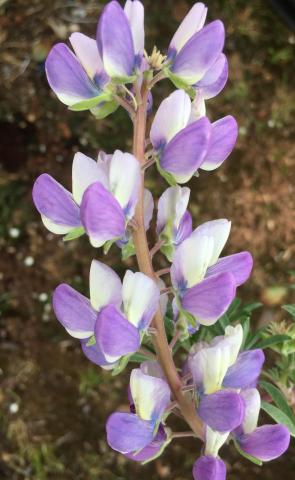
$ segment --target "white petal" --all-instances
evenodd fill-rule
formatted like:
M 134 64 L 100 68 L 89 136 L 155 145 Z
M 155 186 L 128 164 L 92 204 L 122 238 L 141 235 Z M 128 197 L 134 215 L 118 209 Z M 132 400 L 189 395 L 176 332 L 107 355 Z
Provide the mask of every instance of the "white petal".
M 69 38 L 74 51 L 79 60 L 89 77 L 93 79 L 98 76 L 103 72 L 103 65 L 101 57 L 100 57 L 97 45 L 96 40 L 93 39 L 79 32 L 74 32 Z
M 160 417 L 165 407 L 169 403 L 170 395 L 170 391 L 168 385 L 163 379 L 144 374 L 140 369 L 135 369 L 131 371 L 130 382 L 130 388 L 137 415 L 144 420 L 154 420 L 155 413 Z
M 162 101 L 157 111 L 151 127 L 150 138 L 153 145 L 156 149 L 164 142 L 167 143 L 181 130 L 187 126 L 191 113 L 191 103 L 190 98 L 184 90 L 175 90 L 169 97 Z
M 151 193 L 148 189 L 144 189 L 144 203 L 143 207 L 144 211 L 144 220 L 145 230 L 147 231 L 149 228 L 151 220 L 152 220 L 154 208 L 154 202 L 153 197 Z
M 91 331 L 77 331 L 65 328 L 68 333 L 73 337 L 79 339 L 83 339 L 90 338 L 93 334 L 93 330 Z
M 126 15 L 129 21 L 133 39 L 135 54 L 143 53 L 144 47 L 144 8 L 141 2 L 137 0 L 131 1 L 133 0 L 127 0 L 124 9 Z
M 79 152 L 77 152 L 74 157 L 72 168 L 72 191 L 74 199 L 79 206 L 80 204 L 84 193 L 88 186 L 97 181 L 101 182 L 108 189 L 108 179 L 106 173 L 102 167 L 94 160 L 87 156 Z
M 228 437 L 230 432 L 220 433 L 211 429 L 211 428 L 207 426 L 206 429 L 206 438 L 205 455 L 211 455 L 215 457 L 217 457 L 219 450 L 226 441 Z
M 169 187 L 161 196 L 158 203 L 157 231 L 161 232 L 168 223 L 173 226 L 178 229 L 180 221 L 186 211 L 189 200 L 190 194 L 190 189 L 187 187 L 182 187 L 177 186 L 173 187 Z
M 112 158 L 110 165 L 110 190 L 118 201 L 128 218 L 130 218 L 134 215 L 135 207 L 137 202 L 140 183 L 140 166 L 138 161 L 133 155 L 116 150 Z
M 124 306 L 124 312 L 129 321 L 136 327 L 143 328 L 150 322 L 157 308 L 159 300 L 159 290 L 155 282 L 144 274 L 140 272 L 133 273 L 132 271 L 128 270 L 124 276 L 122 293 Z
M 177 288 L 178 284 L 182 282 L 183 278 L 186 282 L 186 287 L 189 288 L 201 281 L 204 277 L 212 255 L 214 244 L 213 238 L 205 235 L 192 235 L 184 240 L 176 250 L 173 257 L 173 263 L 171 268 L 171 272 L 173 285 Z
M 199 31 L 204 25 L 206 19 L 207 11 L 207 7 L 203 3 L 199 2 L 192 7 L 186 16 L 181 23 L 173 37 L 170 44 L 170 48 L 174 48 L 178 53 L 181 49 L 193 35 Z
M 261 405 L 261 400 L 260 395 L 257 389 L 253 388 L 251 389 L 243 390 L 239 393 L 243 398 L 245 402 L 245 416 L 242 425 L 244 434 L 251 433 L 256 429 Z
M 55 223 L 51 220 L 43 215 L 41 215 L 41 218 L 44 225 L 49 231 L 55 234 L 59 234 L 63 235 L 69 233 L 73 228 L 74 227 L 64 225 L 60 225 Z
M 215 220 L 206 222 L 195 229 L 192 236 L 201 234 L 202 235 L 207 235 L 213 237 L 214 241 L 214 246 L 211 258 L 208 266 L 215 264 L 219 257 L 229 236 L 230 231 L 231 227 L 231 222 L 226 219 L 219 219 Z
M 96 310 L 99 310 L 103 307 L 110 304 L 120 307 L 122 302 L 122 288 L 121 281 L 117 274 L 108 266 L 94 259 L 91 264 L 89 281 L 90 285 L 90 298 L 92 307 Z
M 204 116 L 206 116 L 206 107 L 204 98 L 200 95 L 197 95 L 195 99 L 192 103 L 191 110 L 191 114 L 189 122 L 190 123 L 194 122 L 200 118 Z

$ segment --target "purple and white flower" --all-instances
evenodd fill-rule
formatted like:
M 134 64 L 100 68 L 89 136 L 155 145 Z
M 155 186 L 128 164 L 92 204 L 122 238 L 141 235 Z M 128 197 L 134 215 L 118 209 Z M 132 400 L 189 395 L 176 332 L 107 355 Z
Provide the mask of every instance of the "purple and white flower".
M 117 274 L 109 267 L 93 259 L 90 271 L 90 300 L 66 284 L 62 284 L 57 287 L 53 296 L 53 308 L 57 318 L 70 335 L 81 340 L 83 352 L 93 363 L 109 368 L 115 366 L 122 356 L 136 352 L 141 344 L 142 336 L 147 330 L 158 306 L 160 292 L 154 281 L 142 273 L 127 271 L 122 283 Z
M 153 376 L 143 372 L 142 369 L 135 369 L 131 371 L 130 384 L 130 404 L 131 413 L 125 413 L 115 412 L 108 419 L 106 427 L 108 444 L 115 450 L 125 455 L 129 458 L 133 460 L 144 462 L 158 456 L 169 442 L 169 439 L 163 425 L 162 420 L 166 409 L 170 402 L 170 390 L 166 381 L 162 378 Z
M 207 13 L 207 7 L 202 3 L 198 1 L 191 9 L 178 28 L 171 41 L 168 50 L 166 72 L 176 86 L 183 84 L 191 85 L 201 89 L 204 87 L 208 89 L 207 96 L 211 85 L 211 96 L 215 96 L 223 87 L 226 82 L 227 76 L 227 64 L 225 65 L 222 55 L 225 35 L 223 23 L 219 20 L 214 21 L 204 26 Z
M 151 127 L 150 137 L 155 153 L 160 173 L 168 174 L 176 183 L 186 183 L 193 175 L 197 174 L 198 169 L 213 170 L 219 167 L 226 159 L 233 149 L 236 142 L 238 130 L 236 120 L 231 116 L 227 116 L 211 124 L 208 118 L 204 116 L 204 109 L 195 111 L 195 104 L 190 102 L 190 98 L 184 90 L 176 90 L 162 102 L 157 111 Z
M 76 232 L 83 235 L 84 231 L 89 235 L 91 244 L 96 247 L 100 247 L 108 240 L 116 241 L 125 236 L 127 225 L 134 214 L 138 196 L 140 177 L 140 165 L 133 155 L 118 150 L 112 155 L 100 154 L 97 162 L 81 153 L 75 155 L 72 168 L 72 194 L 68 191 L 48 174 L 40 175 L 35 182 L 33 189 L 33 200 L 45 226 L 52 232 L 58 234 L 68 234 L 74 237 Z M 151 206 L 149 201 L 146 214 L 150 216 Z
M 182 242 L 175 251 L 171 268 L 171 275 L 172 283 L 176 297 L 175 306 L 183 315 L 187 313 L 195 329 L 198 324 L 207 325 L 212 325 L 225 313 L 235 296 L 236 288 L 247 280 L 251 272 L 253 264 L 252 255 L 248 252 L 244 252 L 219 258 L 230 232 L 231 224 L 226 218 L 207 222 L 196 228 L 191 235 Z

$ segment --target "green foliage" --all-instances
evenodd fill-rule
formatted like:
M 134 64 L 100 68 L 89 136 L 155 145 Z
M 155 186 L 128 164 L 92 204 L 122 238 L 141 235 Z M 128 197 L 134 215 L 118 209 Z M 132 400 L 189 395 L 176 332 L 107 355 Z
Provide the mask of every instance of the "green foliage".
M 278 408 L 293 422 L 295 427 L 295 418 L 294 414 L 289 406 L 285 397 L 283 394 L 277 387 L 270 383 L 266 381 L 260 381 L 260 385 L 270 396 Z
M 81 236 L 85 233 L 85 231 L 83 227 L 76 227 L 78 228 L 73 228 L 70 232 L 63 237 L 63 241 L 70 241 L 80 237 Z
M 282 424 L 286 426 L 293 437 L 295 437 L 295 423 L 283 412 L 277 407 L 271 404 L 264 401 L 262 401 L 261 404 L 261 408 L 279 424 Z

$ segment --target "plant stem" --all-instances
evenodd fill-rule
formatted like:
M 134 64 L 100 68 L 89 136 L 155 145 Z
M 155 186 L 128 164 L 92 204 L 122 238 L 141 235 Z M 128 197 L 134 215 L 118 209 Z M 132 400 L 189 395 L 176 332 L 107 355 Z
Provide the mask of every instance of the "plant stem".
M 166 268 L 164 268 L 157 271 L 156 274 L 159 278 L 160 277 L 162 276 L 170 273 L 170 268 L 168 267 Z
M 175 401 L 177 402 L 183 416 L 197 437 L 204 439 L 204 429 L 202 421 L 197 415 L 195 407 L 192 401 L 182 391 L 182 383 L 173 360 L 172 353 L 167 340 L 162 314 L 159 307 L 153 319 L 151 326 L 157 330 L 157 335 L 152 336 L 158 360 L 163 370 Z M 136 210 L 135 217 L 139 228 L 133 233 L 133 237 L 139 269 L 142 272 L 157 282 L 158 278 L 154 271 L 144 226 L 144 212 L 143 208 L 144 202 L 144 170 L 141 173 L 141 183 L 139 199 Z M 142 101 L 139 105 L 134 118 L 133 151 L 134 155 L 138 160 L 142 167 L 145 162 L 146 115 L 148 94 L 149 89 L 145 81 L 143 82 L 141 90 Z
M 188 431 L 186 432 L 174 432 L 172 435 L 172 439 L 179 438 L 192 437 L 196 437 L 196 434 L 193 432 Z
M 134 119 L 135 115 L 135 110 L 126 99 L 123 98 L 117 94 L 113 93 L 112 95 L 114 99 L 120 105 L 130 114 L 132 120 Z

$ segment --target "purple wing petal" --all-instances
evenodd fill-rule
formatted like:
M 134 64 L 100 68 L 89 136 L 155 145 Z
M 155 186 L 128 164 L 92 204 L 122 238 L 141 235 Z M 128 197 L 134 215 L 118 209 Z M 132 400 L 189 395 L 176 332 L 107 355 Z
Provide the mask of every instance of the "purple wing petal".
M 164 444 L 167 439 L 167 436 L 164 429 L 162 425 L 161 424 L 157 434 L 151 443 L 150 443 L 145 447 L 137 453 L 128 453 L 124 455 L 131 460 L 141 462 L 143 462 L 153 458 L 160 452 L 163 447 Z
M 290 441 L 290 434 L 287 428 L 282 425 L 265 425 L 260 427 L 259 427 L 252 433 L 244 435 L 240 438 L 239 442 L 242 449 L 247 453 L 263 461 L 269 461 L 278 457 L 284 453 L 288 449 Z
M 179 224 L 178 230 L 175 233 L 174 238 L 174 242 L 176 246 L 180 245 L 183 241 L 191 235 L 192 231 L 192 218 L 191 214 L 187 211 L 186 211 L 183 216 Z
M 205 74 L 201 80 L 194 85 L 194 86 L 198 91 L 203 99 L 207 100 L 214 97 L 220 93 L 224 87 L 227 81 L 228 77 L 228 62 L 226 57 L 222 52 L 215 62 Z
M 214 393 L 202 396 L 200 402 L 198 409 L 198 413 L 202 420 L 212 429 L 221 432 L 228 432 L 240 425 L 243 419 L 245 409 L 243 399 L 238 393 L 230 391 L 221 390 Z
M 97 31 L 97 40 L 98 48 L 104 64 L 105 69 L 110 77 L 127 77 L 131 75 L 133 71 L 135 59 L 134 45 L 130 25 L 124 11 L 117 1 L 110 1 L 105 7 L 99 20 Z
M 174 74 L 182 79 L 189 84 L 194 84 L 200 80 L 214 63 L 222 51 L 224 44 L 224 39 L 225 35 L 223 23 L 219 20 L 212 22 L 195 34 L 193 36 L 184 46 L 176 56 L 171 69 Z
M 210 171 L 215 169 L 219 167 L 228 157 L 232 151 L 235 145 L 237 139 L 238 133 L 238 126 L 236 121 L 233 116 L 228 115 L 212 124 L 212 129 L 210 145 L 204 161 L 201 167 L 204 170 Z
M 226 465 L 221 459 L 206 455 L 199 458 L 195 463 L 193 469 L 193 476 L 194 480 L 226 480 Z
M 109 417 L 106 426 L 107 436 L 107 440 L 110 447 L 119 452 L 124 454 L 136 451 L 142 449 L 152 442 L 154 426 L 152 422 L 142 420 L 134 414 L 130 413 L 124 413 L 116 412 Z
M 232 274 L 225 272 L 209 277 L 187 290 L 187 291 L 182 299 L 182 307 L 187 311 L 196 317 L 201 324 L 210 325 L 216 322 L 218 318 L 223 315 L 231 303 L 235 295 L 236 289 L 236 285 L 235 280 Z
M 227 388 L 231 388 L 246 389 L 251 387 L 256 386 L 257 381 L 261 371 L 265 358 L 263 351 L 260 349 L 251 350 L 242 352 L 238 357 L 236 363 L 229 368 L 223 382 L 223 386 Z
M 81 347 L 84 354 L 91 362 L 106 369 L 112 369 L 115 364 L 116 363 L 111 363 L 107 361 L 105 357 L 97 344 L 87 346 L 87 340 L 81 340 Z
M 116 307 L 112 305 L 108 305 L 99 312 L 94 330 L 97 345 L 101 350 L 103 354 L 109 362 L 114 361 L 119 357 L 131 353 L 136 352 L 140 345 L 140 336 L 137 328 L 132 325 Z
M 249 277 L 252 270 L 253 264 L 253 259 L 250 253 L 245 251 L 240 253 L 220 258 L 213 266 L 209 267 L 206 273 L 206 278 L 223 272 L 230 272 L 234 276 L 237 286 L 243 284 Z
M 72 195 L 67 190 L 48 174 L 42 174 L 37 179 L 34 184 L 32 196 L 35 205 L 40 214 L 49 219 L 57 225 L 66 226 L 73 228 L 81 226 L 79 207 L 77 205 L 74 201 Z
M 52 48 L 46 60 L 45 66 L 48 82 L 51 88 L 62 102 L 70 106 L 81 101 L 98 96 L 100 92 L 90 80 L 76 56 L 72 52 L 65 44 L 59 43 Z
M 167 171 L 173 175 L 179 183 L 184 183 L 188 181 L 198 169 L 202 163 L 206 155 L 209 144 L 211 132 L 211 125 L 207 117 L 203 117 L 197 121 L 192 123 L 178 133 L 167 145 L 163 153 L 160 157 L 160 162 L 161 168 Z
M 84 227 L 94 246 L 101 246 L 105 241 L 120 237 L 125 233 L 125 217 L 122 208 L 118 202 L 108 190 L 99 182 L 95 182 L 87 188 L 83 196 L 81 207 L 81 219 Z
M 90 301 L 85 297 L 67 284 L 60 284 L 55 290 L 53 296 L 53 307 L 56 317 L 68 332 L 71 335 L 76 338 L 89 338 L 94 332 L 94 327 L 96 319 L 96 313 L 91 306 Z

